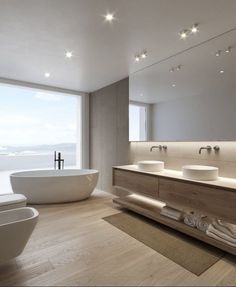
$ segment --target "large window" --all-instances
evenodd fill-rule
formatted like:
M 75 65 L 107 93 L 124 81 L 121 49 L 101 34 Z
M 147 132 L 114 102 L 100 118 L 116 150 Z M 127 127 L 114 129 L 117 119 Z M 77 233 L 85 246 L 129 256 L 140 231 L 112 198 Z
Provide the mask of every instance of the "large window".
M 76 166 L 80 167 L 81 161 L 80 155 L 81 131 L 81 119 L 79 115 L 81 115 L 81 97 L 52 92 L 14 86 L 0 85 L 0 170 L 9 170 L 53 167 L 54 150 L 60 152 L 65 160 L 65 167 Z

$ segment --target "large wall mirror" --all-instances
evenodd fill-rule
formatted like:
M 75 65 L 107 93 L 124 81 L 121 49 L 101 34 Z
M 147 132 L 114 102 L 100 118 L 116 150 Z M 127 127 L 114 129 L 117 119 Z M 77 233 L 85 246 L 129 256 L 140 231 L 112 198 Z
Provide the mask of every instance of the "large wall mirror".
M 129 137 L 130 141 L 210 141 L 225 140 L 236 141 L 236 29 L 214 38 L 192 48 L 130 75 L 130 86 L 129 119 L 130 129 Z

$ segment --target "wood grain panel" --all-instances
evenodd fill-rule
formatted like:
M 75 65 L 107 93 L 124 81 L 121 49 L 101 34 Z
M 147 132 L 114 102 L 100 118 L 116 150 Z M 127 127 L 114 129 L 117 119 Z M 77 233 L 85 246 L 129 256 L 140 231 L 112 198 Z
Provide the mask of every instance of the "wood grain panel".
M 203 241 L 214 246 L 232 254 L 236 255 L 236 248 L 232 247 L 212 238 L 208 236 L 204 233 L 195 228 L 190 227 L 182 222 L 176 221 L 169 218 L 161 215 L 159 210 L 162 210 L 155 205 L 151 205 L 151 203 L 147 203 L 137 199 L 128 196 L 126 197 L 113 199 L 113 202 L 131 210 L 147 217 L 168 226 L 174 229 L 184 233 L 190 236 Z
M 232 191 L 226 191 L 223 189 L 213 188 L 197 185 L 190 183 L 183 182 L 167 179 L 159 178 L 159 195 L 160 199 L 170 204 L 173 204 L 204 211 L 211 214 L 215 215 L 220 218 L 223 218 L 231 222 L 236 223 L 236 192 Z
M 126 171 L 117 169 L 113 169 L 113 184 L 114 186 L 118 186 L 128 190 L 131 192 L 139 193 L 150 197 L 157 198 L 158 198 L 158 177 L 150 175 L 136 173 L 134 172 Z

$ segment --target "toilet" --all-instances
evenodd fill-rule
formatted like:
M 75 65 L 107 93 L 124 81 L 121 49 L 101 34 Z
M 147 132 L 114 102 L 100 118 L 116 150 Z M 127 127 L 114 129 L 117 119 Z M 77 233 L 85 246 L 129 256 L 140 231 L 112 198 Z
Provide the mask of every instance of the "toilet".
M 37 210 L 33 208 L 27 207 L 18 208 L 2 211 L 0 213 L 0 264 L 4 263 L 20 255 L 23 251 L 37 223 L 39 214 Z
M 26 200 L 27 200 L 25 196 L 21 194 L 17 194 L 13 193 L 11 194 L 6 194 L 0 195 L 0 212 L 2 211 L 19 208 L 27 206 L 26 205 Z

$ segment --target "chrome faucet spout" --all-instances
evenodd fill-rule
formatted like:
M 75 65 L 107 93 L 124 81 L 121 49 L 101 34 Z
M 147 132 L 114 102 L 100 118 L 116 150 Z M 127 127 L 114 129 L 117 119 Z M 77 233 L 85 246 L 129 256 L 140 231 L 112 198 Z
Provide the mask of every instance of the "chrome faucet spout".
M 205 146 L 207 147 L 202 147 L 199 149 L 199 153 L 200 155 L 202 150 L 207 150 L 207 152 L 210 152 L 212 149 L 213 148 L 209 145 Z
M 156 146 L 152 146 L 150 149 L 150 152 L 154 151 L 153 150 L 153 149 L 157 149 L 162 150 L 162 146 L 160 145 Z

